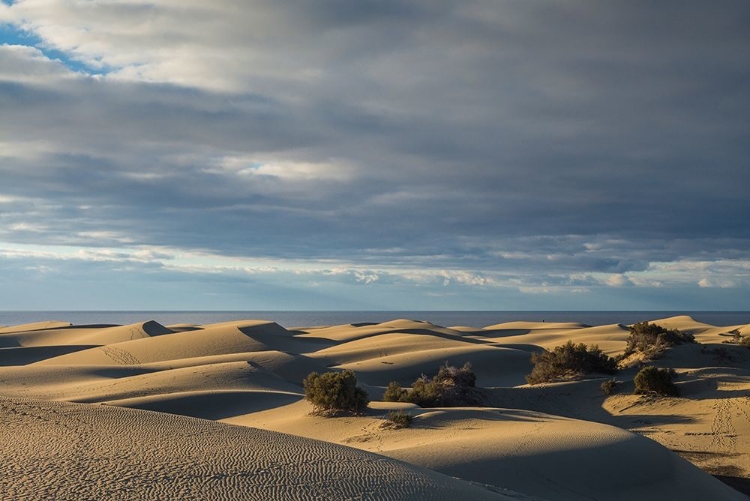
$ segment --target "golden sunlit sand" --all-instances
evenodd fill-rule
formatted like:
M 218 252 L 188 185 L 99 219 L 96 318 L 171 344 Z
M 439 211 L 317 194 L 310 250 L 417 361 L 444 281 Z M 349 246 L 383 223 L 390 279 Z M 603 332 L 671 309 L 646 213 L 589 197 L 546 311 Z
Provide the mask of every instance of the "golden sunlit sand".
M 0 485 L 1 499 L 392 499 L 739 500 L 747 498 L 710 474 L 742 488 L 750 477 L 750 348 L 725 343 L 732 329 L 747 334 L 750 326 L 712 326 L 681 316 L 653 321 L 659 325 L 692 333 L 700 344 L 675 345 L 652 364 L 676 369 L 680 398 L 633 395 L 636 366 L 618 372 L 619 391 L 606 397 L 599 386 L 608 376 L 589 375 L 582 379 L 529 386 L 523 377 L 531 371 L 531 353 L 571 341 L 597 345 L 612 356 L 624 352 L 629 328 L 618 324 L 593 327 L 575 323 L 510 322 L 481 328 L 464 326 L 448 328 L 411 320 L 286 329 L 272 322 L 252 320 L 208 325 L 161 325 L 152 321 L 126 326 L 73 326 L 59 321 L 0 328 L 0 406 L 4 457 Z M 386 385 L 394 380 L 406 387 L 423 374 L 433 375 L 442 363 L 461 365 L 471 361 L 482 398 L 482 407 L 420 408 L 414 404 L 381 401 Z M 302 380 L 308 373 L 351 368 L 372 400 L 366 412 L 359 416 L 321 417 L 304 398 Z M 415 416 L 410 427 L 401 429 L 382 427 L 386 413 L 400 408 Z

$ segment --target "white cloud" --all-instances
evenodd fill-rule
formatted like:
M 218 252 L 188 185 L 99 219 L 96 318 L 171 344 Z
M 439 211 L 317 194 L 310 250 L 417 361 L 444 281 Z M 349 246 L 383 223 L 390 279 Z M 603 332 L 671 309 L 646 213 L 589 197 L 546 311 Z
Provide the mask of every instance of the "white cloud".
M 0 81 L 7 80 L 18 82 L 32 83 L 36 85 L 49 85 L 51 79 L 65 79 L 82 78 L 73 72 L 58 60 L 53 60 L 44 55 L 42 51 L 34 47 L 23 45 L 15 45 L 1 44 L 0 49 Z
M 25 232 L 42 233 L 47 229 L 46 226 L 38 224 L 24 222 L 14 223 L 8 226 L 9 230 L 19 232 Z
M 724 277 L 718 277 L 710 279 L 706 278 L 703 278 L 697 282 L 698 286 L 702 288 L 733 288 L 738 285 L 731 279 Z
M 607 285 L 615 287 L 619 287 L 629 285 L 633 284 L 632 283 L 629 278 L 622 274 L 613 274 L 608 277 L 606 281 Z
M 226 156 L 215 161 L 216 167 L 207 169 L 208 172 L 223 172 L 232 173 L 237 176 L 249 178 L 266 176 L 291 181 L 327 180 L 342 181 L 348 181 L 353 178 L 354 170 L 351 166 L 340 161 L 316 162 L 305 162 L 278 160 L 269 160 L 245 155 L 243 156 Z

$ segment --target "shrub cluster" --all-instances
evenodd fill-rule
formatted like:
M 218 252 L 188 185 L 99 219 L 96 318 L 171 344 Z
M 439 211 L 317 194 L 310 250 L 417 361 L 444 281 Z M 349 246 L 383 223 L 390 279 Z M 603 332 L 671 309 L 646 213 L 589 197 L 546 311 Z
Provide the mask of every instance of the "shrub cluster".
M 601 384 L 601 388 L 604 394 L 608 396 L 613 394 L 617 391 L 617 387 L 618 383 L 614 380 L 616 379 L 612 379 L 606 381 Z
M 750 348 L 750 336 L 743 336 L 739 331 L 739 329 L 735 329 L 729 332 L 732 336 L 731 340 L 724 341 L 724 343 L 735 344 L 746 347 Z
M 592 373 L 615 374 L 617 367 L 617 361 L 603 353 L 596 345 L 589 347 L 582 343 L 576 344 L 569 340 L 566 344 L 556 347 L 551 351 L 545 351 L 532 354 L 531 360 L 534 365 L 531 374 L 527 375 L 526 379 L 529 384 L 535 384 L 552 381 L 562 378 L 570 378 Z
M 724 347 L 706 348 L 705 346 L 700 349 L 702 354 L 710 355 L 714 356 L 715 361 L 720 362 L 730 362 L 734 361 L 734 357 L 732 357 L 731 353 Z
M 423 375 L 414 382 L 411 390 L 405 390 L 396 382 L 391 382 L 386 389 L 383 399 L 387 401 L 396 401 L 414 403 L 422 407 L 445 407 L 471 405 L 477 405 L 481 402 L 476 389 L 476 376 L 472 369 L 471 364 L 467 362 L 463 367 L 459 368 L 445 364 L 439 370 L 437 375 L 432 378 Z
M 664 396 L 678 396 L 679 392 L 673 380 L 676 376 L 674 369 L 662 369 L 652 366 L 647 366 L 639 371 L 634 380 L 636 394 L 654 394 Z
M 403 389 L 399 383 L 392 381 L 386 388 L 382 400 L 392 402 L 405 401 L 405 397 L 407 393 L 407 390 Z
M 640 352 L 650 356 L 657 356 L 663 353 L 665 349 L 678 344 L 695 342 L 694 336 L 689 333 L 684 333 L 677 330 L 664 328 L 658 325 L 649 323 L 644 321 L 637 323 L 630 327 L 630 331 L 624 356 L 626 357 L 636 352 Z
M 369 401 L 366 391 L 356 385 L 357 381 L 355 373 L 349 369 L 342 372 L 328 372 L 321 375 L 315 372 L 309 374 L 303 381 L 305 392 L 305 397 L 314 407 L 314 412 L 331 415 L 341 413 L 361 413 L 367 406 Z
M 408 428 L 411 424 L 413 419 L 412 415 L 402 410 L 395 411 L 391 411 L 387 414 L 385 426 L 397 429 Z

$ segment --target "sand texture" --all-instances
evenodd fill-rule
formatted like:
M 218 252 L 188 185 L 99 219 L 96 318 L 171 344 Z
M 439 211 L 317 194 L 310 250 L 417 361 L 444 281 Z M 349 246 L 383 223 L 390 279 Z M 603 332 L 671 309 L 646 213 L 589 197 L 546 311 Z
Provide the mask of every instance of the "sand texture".
M 3 460 L 0 466 L 0 494 L 3 499 L 29 500 L 170 499 L 195 500 L 378 499 L 512 499 L 503 495 L 424 469 L 362 451 L 333 444 L 252 428 L 232 426 L 201 419 L 106 406 L 89 406 L 56 402 L 2 398 L 0 402 L 0 415 L 3 421 L 0 434 L 3 445 Z
M 483 327 L 443 327 L 408 319 L 372 324 L 284 328 L 270 321 L 251 320 L 201 326 L 185 324 L 163 326 L 151 321 L 125 326 L 74 326 L 57 320 L 0 329 L 0 407 L 5 425 L 2 429 L 3 456 L 0 497 L 6 499 L 377 499 L 732 500 L 749 499 L 727 484 L 746 490 L 750 479 L 750 348 L 725 343 L 734 329 L 750 333 L 748 326 L 712 326 L 684 316 L 663 319 L 644 319 L 694 334 L 699 344 L 674 346 L 652 364 L 676 369 L 680 398 L 633 395 L 636 366 L 617 373 L 618 392 L 606 397 L 599 387 L 608 376 L 593 375 L 573 380 L 531 386 L 525 383 L 532 353 L 571 341 L 599 345 L 608 355 L 623 353 L 630 329 L 619 324 L 592 327 L 576 323 L 513 322 Z M 442 363 L 461 365 L 468 361 L 474 366 L 482 407 L 421 408 L 413 404 L 380 402 L 386 385 L 393 380 L 407 387 L 422 374 L 434 374 Z M 301 382 L 308 373 L 352 368 L 372 401 L 363 415 L 328 418 L 311 414 Z M 410 428 L 398 429 L 383 427 L 388 410 L 404 409 L 415 416 Z

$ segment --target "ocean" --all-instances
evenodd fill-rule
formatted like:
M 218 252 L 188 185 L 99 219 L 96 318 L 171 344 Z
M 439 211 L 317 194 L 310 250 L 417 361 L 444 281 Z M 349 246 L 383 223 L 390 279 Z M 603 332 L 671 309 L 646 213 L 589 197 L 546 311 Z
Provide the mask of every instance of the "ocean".
M 459 325 L 477 327 L 513 321 L 580 322 L 588 325 L 627 324 L 679 315 L 688 315 L 701 322 L 719 326 L 731 326 L 750 323 L 750 312 L 746 311 L 530 311 L 0 311 L 0 325 L 14 325 L 47 320 L 56 320 L 70 322 L 76 325 L 105 324 L 129 324 L 149 320 L 153 320 L 164 325 L 181 323 L 204 324 L 246 319 L 261 319 L 274 321 L 285 327 L 314 326 L 369 322 L 381 322 L 402 318 L 428 321 L 436 325 L 447 326 Z

